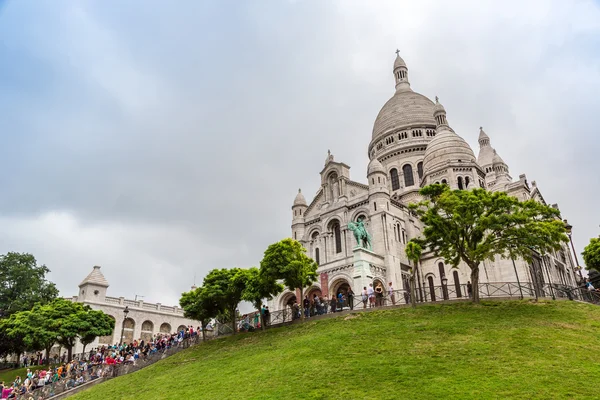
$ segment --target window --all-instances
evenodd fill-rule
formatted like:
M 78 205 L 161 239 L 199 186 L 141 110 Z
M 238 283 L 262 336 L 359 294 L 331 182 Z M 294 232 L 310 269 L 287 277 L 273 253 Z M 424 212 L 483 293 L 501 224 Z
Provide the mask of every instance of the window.
M 446 179 L 442 179 L 441 183 L 443 184 L 447 184 L 447 180 Z
M 421 162 L 420 161 L 417 165 L 417 167 L 419 179 L 420 181 L 423 177 L 423 163 Z
M 392 186 L 392 190 L 397 190 L 400 188 L 399 181 L 398 173 L 397 169 L 393 168 L 390 172 Z
M 334 235 L 335 243 L 335 247 L 336 253 L 341 253 L 342 251 L 341 236 L 340 225 L 337 221 L 333 223 L 332 228 Z
M 316 248 L 315 251 L 315 261 L 318 266 L 320 263 L 320 259 L 319 248 Z
M 465 188 L 468 188 L 470 181 L 469 177 L 467 177 L 469 176 L 465 177 Z
M 407 164 L 402 167 L 404 177 L 405 187 L 413 186 L 414 184 L 414 180 L 412 166 L 408 164 Z
M 377 206 L 376 202 L 372 203 L 374 204 L 374 211 L 377 211 Z
M 461 289 L 460 284 L 459 276 L 457 270 L 453 271 L 453 276 L 456 293 L 457 297 L 462 297 Z
M 430 276 L 426 279 L 428 279 L 428 283 L 430 292 L 431 301 L 436 301 L 435 290 L 434 285 L 433 278 L 434 277 Z
M 463 184 L 463 179 L 462 177 L 458 177 L 458 189 L 462 190 L 464 189 Z
M 401 232 L 402 234 L 402 241 L 405 245 L 406 243 L 406 233 L 404 229 L 403 228 Z
M 444 278 L 445 276 L 445 271 L 444 264 L 441 262 L 439 262 L 438 265 L 440 277 L 440 280 Z

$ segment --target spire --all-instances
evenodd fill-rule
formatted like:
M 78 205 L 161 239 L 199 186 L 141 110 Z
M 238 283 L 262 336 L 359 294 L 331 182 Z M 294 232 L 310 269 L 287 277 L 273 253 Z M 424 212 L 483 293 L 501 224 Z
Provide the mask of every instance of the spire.
M 436 103 L 434 109 L 433 115 L 435 120 L 436 120 L 437 129 L 444 128 L 451 130 L 448 124 L 446 117 L 446 111 L 442 104 L 439 102 L 439 98 L 437 96 L 435 97 Z
M 480 147 L 483 147 L 490 146 L 490 140 L 489 136 L 485 133 L 482 127 L 480 127 L 480 131 L 478 140 Z
M 405 91 L 410 90 L 410 84 L 408 78 L 408 70 L 407 66 L 405 62 L 399 55 L 400 50 L 396 50 L 396 57 L 393 68 L 393 72 L 395 79 L 395 83 L 396 91 Z
M 305 198 L 301 192 L 301 189 L 298 189 L 298 193 L 295 198 L 293 205 L 294 207 L 297 206 L 306 206 L 307 204 Z
M 101 266 L 94 266 L 92 272 L 80 283 L 79 287 L 80 287 L 87 284 L 92 284 L 94 285 L 108 287 L 109 285 L 108 281 L 106 279 L 100 270 Z

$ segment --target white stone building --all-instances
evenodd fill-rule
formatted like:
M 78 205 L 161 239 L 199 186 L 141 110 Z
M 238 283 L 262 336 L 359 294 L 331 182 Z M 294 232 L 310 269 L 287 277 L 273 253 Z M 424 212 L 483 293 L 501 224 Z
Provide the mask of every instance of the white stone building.
M 173 333 L 179 331 L 181 327 L 194 326 L 195 328 L 201 324 L 197 321 L 183 317 L 183 309 L 177 306 L 166 306 L 159 303 L 146 303 L 142 300 L 130 300 L 123 297 L 113 297 L 107 296 L 108 282 L 100 270 L 101 266 L 94 266 L 90 274 L 80 283 L 78 296 L 73 296 L 72 301 L 88 305 L 93 309 L 102 311 L 112 317 L 115 321 L 115 328 L 112 335 L 98 338 L 91 344 L 86 346 L 86 350 L 104 345 L 119 343 L 122 330 L 124 342 L 130 342 L 136 339 L 150 340 L 156 333 Z M 79 342 L 73 350 L 74 355 L 82 351 L 82 346 Z M 127 306 L 128 311 L 126 320 L 124 311 Z
M 321 186 L 309 204 L 299 190 L 292 207 L 292 237 L 304 244 L 309 254 L 319 265 L 320 280 L 306 292 L 311 297 L 315 293 L 327 298 L 351 286 L 357 295 L 370 283 L 380 281 L 386 289 L 391 281 L 395 290 L 408 290 L 408 261 L 404 252 L 405 243 L 412 238 L 419 236 L 424 225 L 408 211 L 408 204 L 420 200 L 419 189 L 431 183 L 446 183 L 453 189 L 468 189 L 480 186 L 492 191 L 504 191 L 522 200 L 533 198 L 545 204 L 545 200 L 534 182 L 529 183 L 523 173 L 516 182 L 511 178 L 508 167 L 493 147 L 489 136 L 481 128 L 479 135 L 479 154 L 477 158 L 470 145 L 451 128 L 446 117 L 446 111 L 436 98 L 435 102 L 411 89 L 407 65 L 398 54 L 393 65 L 396 92 L 384 105 L 376 118 L 367 152 L 370 162 L 366 173 L 367 183 L 351 180 L 349 165 L 336 161 L 329 151 L 321 174 Z M 480 282 L 520 282 L 542 291 L 547 283 L 575 285 L 576 269 L 567 245 L 560 252 L 536 258 L 532 266 L 521 260 L 499 260 L 483 263 L 480 272 Z M 470 270 L 465 264 L 453 269 L 431 253 L 424 253 L 417 279 L 418 288 L 430 299 L 437 296 L 444 276 L 454 296 L 467 296 L 465 285 L 470 278 Z M 348 230 L 348 223 L 363 219 L 373 239 L 373 252 L 357 248 L 352 232 Z M 271 309 L 281 309 L 296 300 L 296 293 L 285 291 L 271 302 Z

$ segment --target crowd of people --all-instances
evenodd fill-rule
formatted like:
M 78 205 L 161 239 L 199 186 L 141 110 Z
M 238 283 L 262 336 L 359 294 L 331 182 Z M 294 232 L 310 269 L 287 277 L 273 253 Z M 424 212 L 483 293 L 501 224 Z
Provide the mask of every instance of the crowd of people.
M 0 382 L 0 399 L 15 399 L 38 400 L 46 398 L 38 389 L 49 388 L 48 395 L 53 395 L 58 387 L 62 386 L 60 392 L 76 387 L 86 382 L 99 378 L 113 375 L 115 367 L 123 365 L 135 365 L 140 360 L 145 360 L 157 353 L 162 353 L 171 348 L 182 345 L 184 340 L 197 337 L 201 329 L 190 326 L 176 333 L 168 334 L 161 333 L 154 336 L 151 340 L 145 341 L 141 339 L 131 342 L 94 348 L 69 362 L 64 360 L 56 366 L 46 369 L 33 370 L 28 368 L 25 377 L 17 376 L 13 382 Z M 22 359 L 25 367 L 38 364 L 43 365 L 44 358 L 40 354 L 36 354 L 32 362 L 30 355 Z

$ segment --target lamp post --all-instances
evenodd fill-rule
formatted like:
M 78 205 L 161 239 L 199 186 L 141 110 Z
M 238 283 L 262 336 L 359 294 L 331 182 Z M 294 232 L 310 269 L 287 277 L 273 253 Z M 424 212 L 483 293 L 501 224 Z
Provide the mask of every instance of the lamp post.
M 442 282 L 442 287 L 444 301 L 449 299 L 447 288 L 447 284 L 448 280 L 446 276 L 444 275 L 443 275 L 441 280 Z
M 580 279 L 580 286 L 584 281 L 581 270 L 582 269 L 580 265 L 579 264 L 577 256 L 572 239 L 572 230 L 573 226 L 569 224 L 567 220 L 565 220 L 567 219 L 563 220 L 567 234 L 569 238 L 574 257 L 575 257 L 576 267 L 574 268 L 578 271 Z
M 128 306 L 127 305 L 123 311 L 124 315 L 124 319 L 123 319 L 120 344 L 123 344 L 124 330 L 125 326 L 125 322 L 127 318 L 127 316 L 129 312 Z

